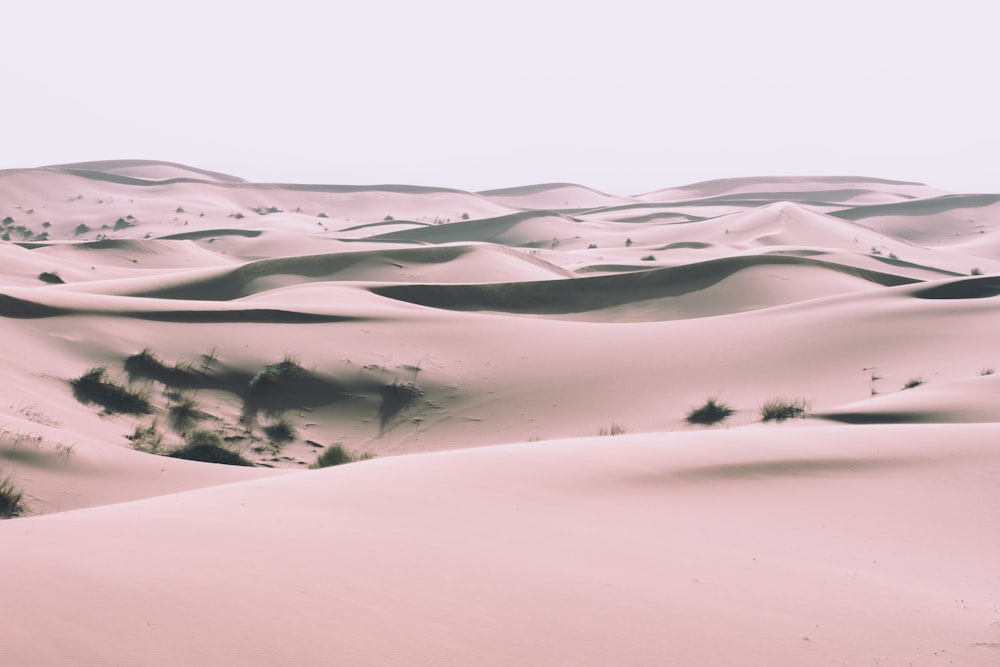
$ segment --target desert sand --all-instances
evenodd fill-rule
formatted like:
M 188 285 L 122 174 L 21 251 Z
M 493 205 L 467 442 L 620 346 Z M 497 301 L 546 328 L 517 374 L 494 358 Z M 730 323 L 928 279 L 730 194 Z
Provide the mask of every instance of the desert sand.
M 562 182 L 472 193 L 443 187 L 264 184 L 173 163 L 122 160 L 0 171 L 0 329 L 5 383 L 0 384 L 0 478 L 24 495 L 13 518 L 0 522 L 0 565 L 5 573 L 0 665 L 594 665 L 998 665 L 1000 661 L 1000 303 L 1000 194 L 951 193 L 918 183 L 848 176 L 732 178 L 624 196 Z M 203 430 L 254 465 L 226 465 L 167 456 Z M 801 404 L 805 413 L 783 421 L 762 421 L 761 407 L 775 398 Z M 706 426 L 686 417 L 711 398 L 732 408 L 728 418 Z M 313 470 L 320 452 L 335 442 L 362 460 Z M 125 394 L 88 394 L 86 376 Z

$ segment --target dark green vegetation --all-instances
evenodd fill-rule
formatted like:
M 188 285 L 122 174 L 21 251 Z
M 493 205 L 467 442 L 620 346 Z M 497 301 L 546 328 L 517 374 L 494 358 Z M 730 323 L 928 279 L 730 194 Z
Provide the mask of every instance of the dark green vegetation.
M 702 406 L 692 409 L 685 418 L 688 424 L 711 425 L 722 422 L 734 413 L 734 410 L 728 405 L 713 397 L 708 399 Z
M 328 447 L 320 454 L 315 463 L 311 464 L 309 468 L 316 469 L 328 467 L 360 461 L 369 460 L 375 456 L 369 452 L 364 452 L 360 454 L 353 453 L 344 448 L 340 443 L 334 443 Z
M 98 404 L 108 413 L 120 413 L 136 415 L 148 414 L 152 411 L 148 393 L 141 390 L 136 390 L 113 382 L 107 377 L 107 367 L 97 367 L 91 369 L 78 378 L 70 381 L 75 398 L 85 404 Z
M 804 418 L 809 407 L 809 403 L 803 399 L 791 399 L 777 398 L 766 401 L 760 408 L 760 416 L 762 421 L 783 421 L 795 418 Z
M 205 430 L 194 430 L 188 436 L 184 446 L 169 453 L 170 457 L 204 462 L 243 466 L 254 466 L 251 462 L 239 454 L 226 448 L 220 435 L 216 432 Z
M 7 519 L 19 516 L 25 512 L 27 508 L 23 492 L 10 475 L 0 475 L 0 519 Z
M 57 272 L 41 272 L 38 277 L 40 281 L 52 284 L 62 284 L 65 282 Z
M 119 384 L 106 367 L 94 368 L 71 382 L 75 397 L 83 403 L 101 405 L 105 414 L 153 415 L 153 419 L 129 424 L 132 432 L 125 436 L 138 451 L 206 461 L 246 465 L 232 457 L 232 443 L 239 442 L 239 451 L 258 458 L 261 466 L 276 461 L 307 463 L 289 456 L 275 457 L 285 445 L 299 440 L 303 425 L 298 421 L 313 408 L 373 397 L 377 399 L 378 436 L 402 422 L 424 394 L 413 381 L 420 371 L 419 365 L 401 364 L 397 367 L 413 375 L 410 381 L 377 376 L 388 371 L 384 367 L 366 366 L 363 374 L 343 387 L 336 381 L 303 367 L 296 356 L 288 353 L 278 361 L 264 365 L 256 374 L 232 368 L 220 360 L 214 347 L 195 361 L 164 362 L 150 347 L 124 358 L 123 367 L 128 380 Z M 210 392 L 212 409 L 207 409 L 198 403 L 201 391 Z M 176 446 L 176 435 L 186 440 L 183 447 Z

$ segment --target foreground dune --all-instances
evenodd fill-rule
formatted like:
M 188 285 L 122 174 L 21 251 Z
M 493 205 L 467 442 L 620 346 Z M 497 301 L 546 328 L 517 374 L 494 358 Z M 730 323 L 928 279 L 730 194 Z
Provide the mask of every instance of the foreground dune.
M 995 519 L 1000 469 L 1000 317 L 1000 196 L 951 194 L 920 184 L 855 177 L 727 179 L 627 197 L 565 183 L 474 193 L 442 188 L 258 184 L 182 165 L 144 161 L 109 161 L 0 172 L 0 337 L 6 350 L 0 400 L 0 478 L 25 494 L 16 518 L 0 523 L 0 561 L 10 574 L 0 664 L 666 665 L 997 664 L 1000 659 L 1000 536 Z M 254 465 L 232 466 L 167 457 L 200 428 Z M 774 397 L 803 403 L 808 419 L 762 425 L 759 408 Z M 375 459 L 324 470 L 304 470 L 332 442 Z M 732 407 L 731 417 L 713 428 L 687 423 L 688 412 L 712 397 Z
M 994 512 L 1000 463 L 996 425 L 854 427 L 848 439 L 840 427 L 629 436 L 530 444 L 388 459 L 10 523 L 4 527 L 3 567 L 14 576 L 5 589 L 8 640 L 0 648 L 4 664 L 130 664 L 246 664 L 458 665 L 867 664 L 995 664 L 1000 646 L 996 564 L 1000 551 Z

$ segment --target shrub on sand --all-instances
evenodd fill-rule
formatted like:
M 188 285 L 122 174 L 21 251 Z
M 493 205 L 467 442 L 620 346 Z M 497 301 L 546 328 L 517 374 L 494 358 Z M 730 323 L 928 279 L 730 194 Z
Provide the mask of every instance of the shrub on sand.
M 205 462 L 244 466 L 254 466 L 251 462 L 239 454 L 227 449 L 218 433 L 207 430 L 195 430 L 190 433 L 186 439 L 186 445 L 168 454 L 169 457 Z
M 734 413 L 734 410 L 728 405 L 714 397 L 710 397 L 702 406 L 692 409 L 686 417 L 686 423 L 703 425 L 707 426 L 722 422 Z
M 137 415 L 151 413 L 151 408 L 147 392 L 134 390 L 108 380 L 106 367 L 97 367 L 91 369 L 78 378 L 70 381 L 74 395 L 79 401 L 85 404 L 97 404 L 103 407 L 108 413 L 121 413 Z
M 621 435 L 627 432 L 627 429 L 623 426 L 615 422 L 613 422 L 608 428 L 602 427 L 598 429 L 598 436 L 614 436 Z
M 795 418 L 804 418 L 810 404 L 802 398 L 794 399 L 775 398 L 767 401 L 761 406 L 760 411 L 761 420 L 765 422 L 770 421 L 782 421 Z
M 916 377 L 910 379 L 904 384 L 903 389 L 910 389 L 924 384 L 925 380 L 920 377 Z
M 3 474 L 0 478 L 0 519 L 7 519 L 19 516 L 25 512 L 27 508 L 23 492 L 17 485 L 11 476 Z
M 292 441 L 296 438 L 296 430 L 291 421 L 284 417 L 282 417 L 273 423 L 263 427 L 263 431 L 273 445 L 279 446 Z
M 280 362 L 267 365 L 250 380 L 249 387 L 251 393 L 258 393 L 270 387 L 283 380 L 291 380 L 309 375 L 307 371 L 300 365 L 297 356 L 287 353 Z
M 198 408 L 197 402 L 193 396 L 186 394 L 179 394 L 177 398 L 169 405 L 168 409 L 170 424 L 174 431 L 178 433 L 183 433 L 192 427 L 199 421 L 206 419 L 209 415 Z
M 322 452 L 314 463 L 308 466 L 313 469 L 317 469 L 359 461 L 368 460 L 375 457 L 371 452 L 364 452 L 360 454 L 355 454 L 346 449 L 339 443 L 334 443 L 328 447 Z
M 65 282 L 58 273 L 53 271 L 51 272 L 46 271 L 39 274 L 38 278 L 43 282 L 51 284 L 62 284 Z
M 149 426 L 136 425 L 133 434 L 126 436 L 132 443 L 134 448 L 139 451 L 158 455 L 163 436 L 158 432 L 158 425 L 155 418 Z

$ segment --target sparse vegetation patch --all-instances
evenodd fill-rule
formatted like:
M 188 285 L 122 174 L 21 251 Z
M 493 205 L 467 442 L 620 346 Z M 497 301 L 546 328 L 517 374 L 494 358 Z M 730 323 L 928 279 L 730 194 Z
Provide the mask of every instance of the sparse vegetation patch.
M 0 519 L 7 519 L 19 516 L 25 512 L 27 508 L 23 492 L 12 477 L 9 475 L 0 474 Z
M 711 425 L 722 422 L 734 413 L 735 411 L 728 405 L 714 397 L 708 399 L 702 406 L 692 409 L 685 418 L 688 424 Z
M 809 403 L 804 399 L 799 398 L 793 399 L 775 398 L 767 401 L 761 406 L 760 411 L 761 421 L 783 421 L 795 418 L 804 418 L 809 408 Z
M 182 447 L 169 453 L 168 456 L 175 458 L 230 465 L 247 466 L 254 466 L 251 462 L 239 454 L 226 448 L 220 435 L 214 431 L 204 430 L 195 430 L 190 433 L 186 439 L 186 444 Z
M 598 436 L 616 436 L 624 434 L 628 431 L 624 426 L 613 421 L 609 427 L 601 427 L 598 431 Z
M 57 272 L 43 272 L 39 274 L 38 278 L 43 282 L 51 284 L 62 284 L 65 282 Z
M 369 460 L 375 457 L 371 452 L 363 452 L 357 455 L 343 447 L 341 443 L 334 443 L 328 447 L 322 452 L 314 463 L 308 467 L 316 469 L 345 464 L 357 461 Z
M 263 427 L 263 431 L 269 440 L 275 447 L 279 447 L 296 439 L 297 435 L 295 427 L 289 419 L 282 417 L 276 421 Z
M 112 381 L 107 377 L 107 367 L 97 367 L 91 369 L 78 378 L 70 381 L 75 398 L 85 404 L 97 404 L 101 406 L 109 413 L 120 413 L 137 415 L 148 414 L 151 410 L 148 393 L 144 391 L 135 390 Z

